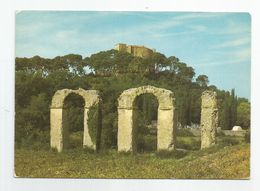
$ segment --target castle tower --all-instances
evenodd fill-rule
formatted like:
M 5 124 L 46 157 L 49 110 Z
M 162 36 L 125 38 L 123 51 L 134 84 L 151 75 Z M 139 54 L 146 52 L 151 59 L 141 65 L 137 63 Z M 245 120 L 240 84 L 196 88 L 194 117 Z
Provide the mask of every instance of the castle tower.
M 127 49 L 127 45 L 122 43 L 118 43 L 120 44 L 115 45 L 114 49 L 120 51 L 126 51 Z
M 139 57 L 146 58 L 150 56 L 155 52 L 157 51 L 155 49 L 151 49 L 144 46 L 134 45 L 128 45 L 121 43 L 117 44 L 114 48 L 116 50 L 120 51 L 124 51 L 134 55 L 134 56 Z

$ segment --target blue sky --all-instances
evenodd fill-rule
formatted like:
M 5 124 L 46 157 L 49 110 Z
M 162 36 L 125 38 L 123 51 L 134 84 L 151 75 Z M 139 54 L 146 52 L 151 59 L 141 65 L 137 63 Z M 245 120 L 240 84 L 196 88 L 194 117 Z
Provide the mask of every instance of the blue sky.
M 21 57 L 31 57 L 36 55 L 51 58 L 72 53 L 81 55 L 85 57 L 103 50 L 108 50 L 113 48 L 118 42 L 129 44 L 144 45 L 168 56 L 175 56 L 195 69 L 196 75 L 205 74 L 209 77 L 210 84 L 215 84 L 218 88 L 228 90 L 235 88 L 237 96 L 250 98 L 251 32 L 251 19 L 249 14 L 245 13 L 213 13 L 157 12 L 90 12 L 48 11 L 24 11 L 16 13 L 16 56 Z

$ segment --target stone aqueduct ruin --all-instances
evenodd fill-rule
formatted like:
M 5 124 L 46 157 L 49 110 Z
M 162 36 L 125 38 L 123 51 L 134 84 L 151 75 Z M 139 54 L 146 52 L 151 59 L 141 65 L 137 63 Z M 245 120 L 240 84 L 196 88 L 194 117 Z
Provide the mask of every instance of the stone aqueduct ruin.
M 175 99 L 172 91 L 151 86 L 141 86 L 143 87 L 133 88 L 123 91 L 118 100 L 118 152 L 136 152 L 136 130 L 135 126 L 136 120 L 136 108 L 135 101 L 138 96 L 149 93 L 154 95 L 157 99 L 159 104 L 158 109 L 157 136 L 157 151 L 161 150 L 170 151 L 175 149 L 176 141 L 176 134 L 177 114 L 175 106 Z M 94 150 L 98 149 L 100 139 L 93 140 L 90 135 L 88 125 L 88 117 L 90 109 L 96 105 L 100 109 L 101 99 L 97 90 L 88 90 L 80 89 L 76 90 L 64 89 L 63 90 L 59 90 L 54 94 L 50 110 L 51 133 L 51 142 L 50 140 L 51 147 L 60 152 L 67 147 L 68 137 L 68 131 L 66 115 L 66 108 L 64 108 L 64 101 L 68 95 L 74 93 L 79 95 L 85 100 L 84 113 L 84 123 L 83 146 Z M 217 108 L 216 93 L 212 91 L 206 91 L 202 93 L 201 118 L 201 149 L 206 148 L 215 144 L 216 131 L 218 119 L 217 116 Z M 101 131 L 101 125 L 98 125 L 97 132 Z M 98 132 L 96 136 L 101 135 Z
M 157 99 L 159 104 L 158 111 L 157 134 L 157 150 L 173 150 L 175 143 L 175 136 L 176 116 L 174 104 L 174 99 L 173 92 L 168 90 L 151 86 L 141 86 L 143 87 L 129 89 L 124 91 L 118 99 L 118 151 L 122 151 L 126 152 L 131 151 L 136 151 L 136 144 L 135 139 L 136 135 L 135 128 L 135 121 L 136 114 L 135 110 L 138 108 L 135 105 L 135 100 L 138 96 L 142 94 L 149 93 L 153 94 Z
M 60 152 L 65 148 L 67 147 L 68 141 L 68 131 L 66 113 L 66 108 L 64 108 L 64 101 L 68 95 L 74 93 L 79 95 L 83 98 L 85 103 L 84 108 L 84 124 L 83 143 L 83 147 L 92 148 L 90 149 L 96 150 L 97 146 L 98 146 L 98 142 L 94 143 L 90 135 L 88 125 L 88 115 L 91 108 L 92 107 L 97 106 L 99 107 L 101 100 L 98 91 L 94 90 L 86 90 L 80 88 L 80 89 L 76 90 L 72 90 L 68 89 L 59 90 L 53 95 L 50 111 L 50 119 L 51 129 L 50 133 L 51 141 L 50 139 L 51 147 L 56 149 L 59 153 Z M 96 131 L 101 131 L 100 127 L 96 127 L 99 129 Z

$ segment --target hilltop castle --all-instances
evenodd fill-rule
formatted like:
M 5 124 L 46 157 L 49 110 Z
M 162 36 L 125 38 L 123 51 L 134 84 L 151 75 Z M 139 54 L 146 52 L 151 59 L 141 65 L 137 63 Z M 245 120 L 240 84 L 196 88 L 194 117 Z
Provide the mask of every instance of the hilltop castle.
M 123 51 L 133 54 L 135 56 L 144 58 L 148 57 L 152 55 L 152 53 L 156 52 L 156 50 L 154 49 L 150 49 L 144 46 L 133 45 L 129 45 L 121 43 L 120 43 L 116 45 L 115 45 L 114 49 L 119 51 Z

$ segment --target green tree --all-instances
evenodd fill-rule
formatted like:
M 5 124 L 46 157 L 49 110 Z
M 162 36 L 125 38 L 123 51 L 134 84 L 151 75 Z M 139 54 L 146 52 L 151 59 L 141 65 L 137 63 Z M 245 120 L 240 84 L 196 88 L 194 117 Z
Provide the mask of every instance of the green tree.
M 203 87 L 207 87 L 208 83 L 209 83 L 208 76 L 206 75 L 200 75 L 196 78 L 196 82 L 199 86 Z
M 239 103 L 237 107 L 237 125 L 239 125 L 243 127 L 244 128 L 249 128 L 250 126 L 250 104 L 249 102 L 245 102 L 243 101 Z

